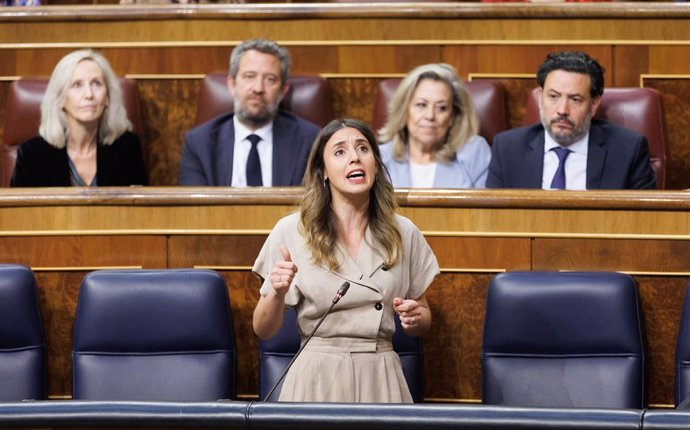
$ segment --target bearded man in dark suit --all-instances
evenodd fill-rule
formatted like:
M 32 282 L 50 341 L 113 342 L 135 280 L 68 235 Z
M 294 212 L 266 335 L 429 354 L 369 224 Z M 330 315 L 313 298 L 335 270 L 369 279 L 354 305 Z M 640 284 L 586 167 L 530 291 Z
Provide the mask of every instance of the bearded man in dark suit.
M 604 89 L 604 71 L 597 61 L 582 52 L 566 51 L 549 54 L 538 70 L 537 79 L 539 86 L 539 106 L 541 123 L 500 133 L 493 139 L 492 154 L 487 181 L 487 188 L 531 188 L 580 190 L 589 189 L 656 189 L 656 177 L 650 163 L 647 139 L 642 134 L 593 118 L 599 107 Z
M 279 110 L 279 104 L 288 91 L 289 85 L 287 81 L 291 61 L 288 51 L 273 41 L 262 39 L 254 39 L 243 42 L 232 51 L 227 87 L 234 100 L 234 112 L 219 116 L 187 132 L 181 158 L 178 184 L 183 185 L 211 185 L 240 187 L 249 186 L 294 186 L 301 185 L 309 152 L 319 131 L 319 127 L 288 112 Z

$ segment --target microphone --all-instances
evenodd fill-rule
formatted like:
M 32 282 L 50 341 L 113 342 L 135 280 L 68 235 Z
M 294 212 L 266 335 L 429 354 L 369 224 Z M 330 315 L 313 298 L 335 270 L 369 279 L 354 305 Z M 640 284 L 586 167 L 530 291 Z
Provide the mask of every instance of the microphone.
M 293 357 L 279 378 L 262 401 L 266 402 L 269 399 L 275 390 L 280 384 L 297 358 L 301 353 L 309 341 L 314 335 L 316 331 L 338 302 L 347 292 L 350 286 L 350 282 L 345 281 L 338 290 L 329 308 L 320 319 L 307 338 Z

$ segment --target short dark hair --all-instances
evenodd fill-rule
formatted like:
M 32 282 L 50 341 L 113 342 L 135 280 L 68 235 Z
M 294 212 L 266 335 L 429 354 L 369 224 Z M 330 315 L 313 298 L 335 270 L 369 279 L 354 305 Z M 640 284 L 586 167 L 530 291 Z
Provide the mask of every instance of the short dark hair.
M 286 85 L 291 65 L 291 60 L 289 52 L 284 48 L 278 45 L 278 43 L 272 40 L 264 39 L 249 39 L 234 48 L 231 54 L 230 61 L 229 74 L 233 79 L 237 77 L 240 62 L 243 55 L 248 51 L 253 50 L 276 57 L 279 60 L 281 69 L 280 76 L 282 86 Z
M 590 75 L 590 92 L 592 99 L 602 95 L 604 90 L 604 69 L 598 62 L 583 52 L 579 51 L 563 51 L 548 54 L 545 60 L 540 66 L 537 73 L 537 83 L 543 89 L 547 75 L 551 72 L 557 70 L 575 73 Z

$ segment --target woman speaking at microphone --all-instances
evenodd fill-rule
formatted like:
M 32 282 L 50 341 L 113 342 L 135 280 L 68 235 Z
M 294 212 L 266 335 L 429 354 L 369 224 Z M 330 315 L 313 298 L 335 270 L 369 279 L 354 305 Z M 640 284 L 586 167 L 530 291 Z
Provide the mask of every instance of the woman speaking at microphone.
M 299 211 L 280 220 L 267 239 L 252 269 L 262 282 L 261 296 L 253 314 L 253 329 L 261 339 L 268 339 L 278 332 L 282 324 L 285 305 L 295 307 L 299 329 L 303 343 L 332 304 L 339 287 L 345 282 L 350 282 L 349 291 L 332 309 L 286 375 L 279 400 L 301 402 L 374 402 L 411 403 L 412 399 L 391 341 L 395 328 L 394 318 L 400 318 L 402 328 L 407 335 L 418 336 L 429 331 L 432 316 L 424 292 L 440 270 L 437 260 L 421 233 L 411 221 L 395 213 L 396 203 L 393 188 L 388 179 L 373 132 L 362 122 L 350 119 L 333 120 L 318 135 L 310 154 L 304 180 L 304 193 L 299 203 Z

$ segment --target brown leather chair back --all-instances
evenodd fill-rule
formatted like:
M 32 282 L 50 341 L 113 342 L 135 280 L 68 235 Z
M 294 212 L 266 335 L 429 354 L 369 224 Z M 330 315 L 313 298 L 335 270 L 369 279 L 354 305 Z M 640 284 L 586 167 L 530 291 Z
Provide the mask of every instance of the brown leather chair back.
M 508 125 L 505 90 L 499 83 L 488 80 L 478 80 L 465 83 L 474 105 L 480 121 L 480 134 L 491 144 L 494 136 L 498 133 L 507 129 Z M 384 126 L 388 118 L 388 105 L 402 79 L 385 79 L 379 83 L 377 94 L 375 100 L 372 122 L 372 128 L 377 131 Z
M 280 108 L 291 112 L 298 116 L 322 127 L 333 119 L 330 88 L 326 80 L 318 76 L 294 76 L 287 79 L 290 89 L 280 104 Z M 205 76 L 200 87 L 197 100 L 197 113 L 194 124 L 199 125 L 217 116 L 234 111 L 233 98 L 229 92 L 227 85 L 227 72 L 215 72 Z
M 9 186 L 10 181 L 14 168 L 18 146 L 25 141 L 38 134 L 41 114 L 40 105 L 48 83 L 48 77 L 25 77 L 11 83 L 8 90 L 5 106 L 4 130 L 1 167 L 2 171 L 0 178 L 2 186 Z M 120 84 L 122 89 L 124 104 L 133 127 L 133 132 L 142 138 L 143 128 L 139 106 L 139 96 L 135 81 L 125 78 L 119 78 Z M 146 156 L 145 144 L 142 140 L 142 149 Z
M 661 97 L 657 91 L 649 88 L 609 88 L 604 91 L 600 105 L 595 118 L 607 120 L 618 125 L 641 133 L 648 139 L 650 160 L 657 177 L 657 189 L 665 189 L 666 171 L 668 152 L 666 142 L 666 126 Z M 535 123 L 540 121 L 538 103 L 538 88 L 535 88 L 528 99 L 525 120 L 526 125 Z

